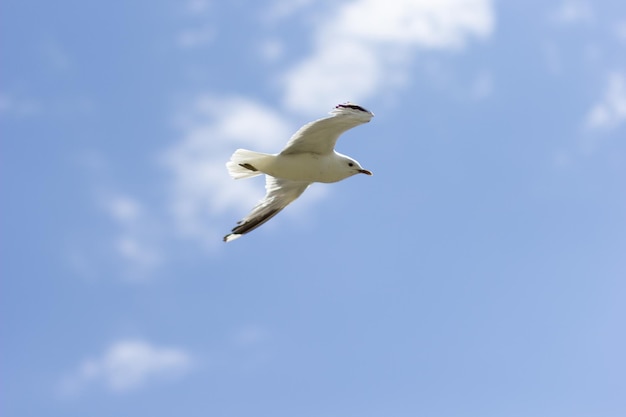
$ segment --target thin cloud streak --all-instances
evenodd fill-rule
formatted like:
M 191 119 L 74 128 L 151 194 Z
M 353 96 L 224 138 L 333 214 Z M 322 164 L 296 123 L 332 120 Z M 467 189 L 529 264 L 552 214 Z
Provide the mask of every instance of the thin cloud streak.
M 120 393 L 138 389 L 155 380 L 171 379 L 181 376 L 189 371 L 193 363 L 191 355 L 184 350 L 178 348 L 164 347 L 158 347 L 144 341 L 131 339 L 115 342 L 99 357 L 84 360 L 73 374 L 63 380 L 61 386 L 62 393 L 66 395 L 77 395 L 89 386 L 95 384 L 102 384 L 111 391 Z
M 140 281 L 147 277 L 155 268 L 163 263 L 165 257 L 160 249 L 160 240 L 158 239 L 164 232 L 155 218 L 156 213 L 147 210 L 140 201 L 130 196 L 118 193 L 107 193 L 100 196 L 100 203 L 106 213 L 115 221 L 117 228 L 117 235 L 112 244 L 114 252 L 123 260 L 125 267 L 125 274 L 134 281 Z
M 553 16 L 558 23 L 565 24 L 572 24 L 587 23 L 592 21 L 594 16 L 593 10 L 591 6 L 588 2 L 580 0 L 569 0 L 563 2 L 555 12 Z
M 613 72 L 608 77 L 606 89 L 602 98 L 595 104 L 592 107 L 588 113 L 586 120 L 586 128 L 593 130 L 613 130 L 626 121 L 626 75 L 618 72 Z

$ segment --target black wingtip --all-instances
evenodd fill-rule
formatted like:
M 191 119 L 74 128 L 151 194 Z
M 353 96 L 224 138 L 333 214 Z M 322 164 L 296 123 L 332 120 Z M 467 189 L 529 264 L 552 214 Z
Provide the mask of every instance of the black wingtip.
M 366 109 L 361 106 L 347 102 L 348 103 L 339 104 L 334 107 L 337 108 L 350 108 L 350 109 L 362 111 L 367 113 L 371 113 L 370 111 Z
M 227 242 L 234 240 L 251 231 L 257 228 L 269 220 L 273 217 L 285 207 L 280 207 L 282 208 L 272 210 L 268 212 L 263 215 L 244 222 L 243 220 L 239 221 L 236 227 L 232 229 L 231 233 L 225 236 L 222 241 Z

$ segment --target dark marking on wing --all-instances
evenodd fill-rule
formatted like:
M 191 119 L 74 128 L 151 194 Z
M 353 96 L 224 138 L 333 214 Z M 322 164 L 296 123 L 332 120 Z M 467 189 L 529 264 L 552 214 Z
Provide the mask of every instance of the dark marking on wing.
M 224 236 L 223 240 L 226 242 L 228 237 L 233 234 L 243 235 L 257 228 L 269 220 L 281 211 L 283 208 L 270 211 L 266 213 L 261 216 L 256 217 L 246 222 L 239 221 L 237 226 L 231 230 L 231 234 Z
M 335 107 L 338 108 L 348 108 L 356 110 L 358 110 L 369 113 L 369 111 L 362 107 L 358 105 L 350 104 L 339 104 Z
M 239 166 L 245 168 L 254 172 L 258 171 L 258 169 L 252 165 L 248 163 L 239 164 Z

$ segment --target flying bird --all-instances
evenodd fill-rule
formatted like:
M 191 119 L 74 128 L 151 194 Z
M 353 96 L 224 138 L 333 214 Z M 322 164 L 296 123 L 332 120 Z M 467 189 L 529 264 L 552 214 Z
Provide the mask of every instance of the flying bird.
M 252 210 L 247 216 L 238 222 L 231 232 L 224 237 L 224 242 L 229 242 L 257 228 L 269 220 L 300 196 L 312 182 L 330 183 L 337 182 L 360 173 L 372 176 L 370 171 L 362 168 L 357 161 L 334 150 L 335 144 L 342 133 L 361 124 L 369 122 L 374 114 L 360 106 L 348 102 L 337 106 L 330 112 L 331 116 L 308 123 L 299 129 L 291 138 L 283 150 L 277 154 L 266 154 L 243 149 L 236 150 L 226 165 L 229 173 L 233 179 L 249 178 L 262 174 L 266 174 L 266 195 Z

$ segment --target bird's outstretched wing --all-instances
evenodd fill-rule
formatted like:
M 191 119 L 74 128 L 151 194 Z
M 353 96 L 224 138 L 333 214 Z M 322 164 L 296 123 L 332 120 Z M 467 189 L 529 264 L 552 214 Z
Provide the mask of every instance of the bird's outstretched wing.
M 231 241 L 257 228 L 272 218 L 303 193 L 310 184 L 309 182 L 294 181 L 281 179 L 266 175 L 266 195 L 252 210 L 246 217 L 239 221 L 229 234 L 224 237 L 225 242 Z
M 331 112 L 331 116 L 314 121 L 307 124 L 302 127 L 292 136 L 280 155 L 285 155 L 301 153 L 311 153 L 323 155 L 332 153 L 339 136 L 346 131 L 361 124 L 369 122 L 374 114 L 357 105 L 349 103 L 344 103 L 336 106 Z

